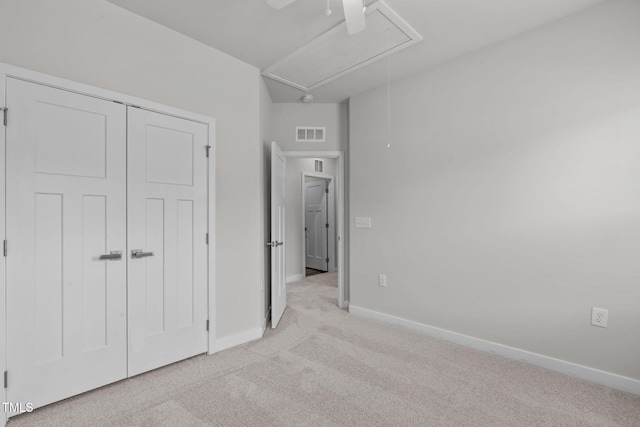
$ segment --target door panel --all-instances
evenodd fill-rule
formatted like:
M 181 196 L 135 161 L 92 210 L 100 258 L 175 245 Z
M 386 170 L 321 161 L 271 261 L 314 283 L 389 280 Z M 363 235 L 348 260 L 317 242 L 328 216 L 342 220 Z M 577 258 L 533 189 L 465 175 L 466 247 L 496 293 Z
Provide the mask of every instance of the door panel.
M 328 187 L 328 182 L 324 180 L 318 180 L 304 183 L 305 191 L 305 215 L 306 241 L 306 267 L 328 272 L 328 264 L 326 260 L 328 257 L 328 229 L 325 225 L 328 223 L 327 210 L 327 197 L 326 190 Z
M 208 127 L 203 124 L 135 108 L 129 108 L 128 123 L 128 246 L 129 268 L 128 276 L 129 326 L 129 376 L 134 375 L 207 351 L 207 246 L 205 238 L 207 231 L 207 168 L 206 147 L 208 139 Z M 136 258 L 131 255 L 132 249 L 148 252 L 150 256 Z
M 193 220 L 194 210 L 194 202 L 191 200 L 178 200 L 177 205 L 177 255 L 176 264 L 177 282 L 183 284 L 182 289 L 178 296 L 178 326 L 183 327 L 195 324 L 194 277 L 194 272 L 192 266 L 192 262 L 194 255 L 193 247 L 194 241 L 194 224 Z
M 7 257 L 7 367 L 9 374 L 8 401 L 13 402 L 31 402 L 38 407 L 126 377 L 126 261 L 106 261 L 99 257 L 112 251 L 124 251 L 126 240 L 126 110 L 123 105 L 19 80 L 8 78 L 7 83 L 7 105 L 11 111 L 11 120 L 7 128 L 7 238 L 10 251 Z
M 271 265 L 271 320 L 272 328 L 276 328 L 278 323 L 284 312 L 287 302 L 286 296 L 285 233 L 285 185 L 286 157 L 276 143 L 272 141 L 271 152 Z
M 35 194 L 35 257 L 35 300 L 36 330 L 34 360 L 37 365 L 61 359 L 63 355 L 63 278 L 62 270 L 63 258 L 62 249 L 63 239 L 62 222 L 63 218 L 62 205 L 62 195 L 56 194 Z
M 88 351 L 105 347 L 107 343 L 106 324 L 106 308 L 104 302 L 104 296 L 107 290 L 106 263 L 95 262 L 94 258 L 96 253 L 101 253 L 106 245 L 107 229 L 107 220 L 106 216 L 107 198 L 103 196 L 83 196 L 83 211 L 84 215 L 83 230 L 83 269 L 85 273 L 86 283 L 84 290 L 84 300 L 83 305 L 85 310 L 84 337 L 84 350 Z

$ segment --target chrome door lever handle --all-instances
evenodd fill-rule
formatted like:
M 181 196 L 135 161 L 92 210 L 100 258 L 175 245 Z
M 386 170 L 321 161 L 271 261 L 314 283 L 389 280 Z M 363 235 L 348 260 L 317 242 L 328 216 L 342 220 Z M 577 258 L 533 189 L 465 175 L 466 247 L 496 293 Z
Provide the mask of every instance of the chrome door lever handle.
M 274 248 L 272 247 L 277 247 L 283 245 L 284 243 L 285 242 L 280 242 L 277 241 L 273 242 L 269 242 L 265 245 Z
M 275 244 L 276 247 L 280 246 L 284 244 L 284 242 L 280 242 L 276 241 Z
M 107 254 L 100 255 L 99 259 L 102 260 L 118 260 L 122 259 L 122 251 L 111 251 L 109 252 L 111 253 Z
M 154 256 L 154 253 L 152 252 L 144 252 L 140 249 L 135 249 L 137 250 L 132 250 L 131 253 L 132 258 L 141 258 Z

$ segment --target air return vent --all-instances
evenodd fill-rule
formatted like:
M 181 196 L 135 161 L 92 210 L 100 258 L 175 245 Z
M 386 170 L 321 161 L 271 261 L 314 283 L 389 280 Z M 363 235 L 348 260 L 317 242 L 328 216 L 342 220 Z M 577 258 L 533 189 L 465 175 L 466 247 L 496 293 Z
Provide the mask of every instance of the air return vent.
M 304 91 L 309 91 L 398 51 L 406 48 L 422 40 L 421 36 L 408 24 L 381 0 L 366 7 L 366 29 L 354 35 L 349 35 L 344 22 L 329 30 L 298 50 L 263 70 L 263 75 Z
M 316 158 L 315 163 L 315 167 L 314 169 L 316 173 L 323 173 L 324 171 L 324 161 L 322 160 L 317 160 Z
M 296 142 L 325 142 L 326 127 L 296 127 Z

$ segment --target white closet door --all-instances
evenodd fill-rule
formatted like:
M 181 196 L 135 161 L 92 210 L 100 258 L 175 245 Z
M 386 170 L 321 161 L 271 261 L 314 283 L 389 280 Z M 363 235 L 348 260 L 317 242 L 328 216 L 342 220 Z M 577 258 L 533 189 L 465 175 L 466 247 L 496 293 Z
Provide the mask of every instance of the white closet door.
M 38 407 L 126 377 L 126 261 L 99 259 L 113 251 L 126 251 L 126 108 L 119 104 L 10 78 L 7 82 L 7 104 L 11 116 L 7 128 L 7 188 L 6 195 L 8 251 L 7 262 L 7 340 L 8 402 L 31 402 Z
M 207 245 L 205 240 L 207 231 L 207 172 L 208 164 L 206 153 L 208 127 L 203 124 L 135 108 L 129 108 L 128 121 L 128 250 L 129 376 L 135 375 L 207 351 Z M 140 251 L 139 255 L 133 256 L 131 251 Z

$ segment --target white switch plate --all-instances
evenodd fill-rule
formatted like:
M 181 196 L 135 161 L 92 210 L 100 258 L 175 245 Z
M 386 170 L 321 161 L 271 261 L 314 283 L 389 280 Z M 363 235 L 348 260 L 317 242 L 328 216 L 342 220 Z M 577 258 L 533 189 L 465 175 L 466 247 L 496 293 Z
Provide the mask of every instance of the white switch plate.
M 355 220 L 355 228 L 371 228 L 371 218 L 369 217 L 356 217 Z

